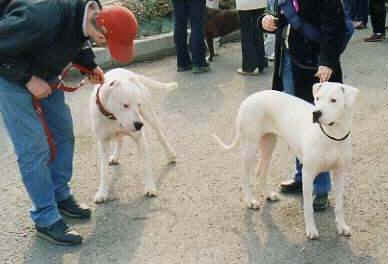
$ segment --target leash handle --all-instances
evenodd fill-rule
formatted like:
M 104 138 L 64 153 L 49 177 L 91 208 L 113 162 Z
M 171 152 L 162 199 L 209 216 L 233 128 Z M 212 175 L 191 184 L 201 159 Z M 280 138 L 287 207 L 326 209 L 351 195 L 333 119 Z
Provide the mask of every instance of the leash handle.
M 71 65 L 65 68 L 59 77 L 59 82 L 55 87 L 51 87 L 54 88 L 59 89 L 68 92 L 74 92 L 84 85 L 84 81 L 81 81 L 78 86 L 74 87 L 68 86 L 64 84 L 63 80 L 67 75 L 69 73 L 70 69 L 74 67 L 75 68 L 79 70 L 82 74 L 91 75 L 93 74 L 93 70 L 91 70 L 85 67 L 78 64 L 71 64 Z

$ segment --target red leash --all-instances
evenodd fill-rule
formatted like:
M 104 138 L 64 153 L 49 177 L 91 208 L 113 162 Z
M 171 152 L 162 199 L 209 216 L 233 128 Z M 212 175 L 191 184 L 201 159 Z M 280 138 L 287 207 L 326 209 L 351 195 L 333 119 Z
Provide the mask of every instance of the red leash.
M 45 133 L 50 149 L 50 161 L 55 160 L 56 156 L 56 146 L 54 138 L 49 128 L 46 120 L 45 120 L 43 111 L 39 100 L 33 97 L 32 103 L 35 110 L 44 129 Z M 59 77 L 59 82 L 52 86 L 51 87 L 53 90 L 56 89 L 62 90 L 68 92 L 73 92 L 79 89 L 83 85 L 82 81 L 78 86 L 74 87 L 68 86 L 63 82 L 63 80 L 69 71 L 72 67 L 77 68 L 81 73 L 89 75 L 93 73 L 93 71 L 86 68 L 80 65 L 76 64 L 71 64 L 70 66 L 66 67 L 62 73 Z

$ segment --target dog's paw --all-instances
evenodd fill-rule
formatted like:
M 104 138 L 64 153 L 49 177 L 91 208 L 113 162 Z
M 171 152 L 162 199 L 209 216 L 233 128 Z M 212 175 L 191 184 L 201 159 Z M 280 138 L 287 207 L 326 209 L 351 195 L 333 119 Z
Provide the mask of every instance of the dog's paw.
M 166 84 L 166 89 L 170 90 L 174 90 L 174 89 L 178 88 L 178 83 L 176 82 L 171 82 Z
M 95 196 L 94 201 L 97 204 L 103 203 L 109 200 L 109 197 L 108 192 L 100 191 L 98 191 Z
M 115 166 L 120 165 L 120 162 L 117 160 L 111 159 L 109 162 L 109 166 Z
M 157 196 L 157 194 L 156 190 L 149 190 L 145 192 L 145 196 L 149 198 L 152 198 Z
M 314 226 L 306 226 L 306 235 L 308 239 L 313 240 L 318 239 L 319 237 L 319 233 L 316 227 Z
M 150 198 L 158 196 L 157 195 L 156 187 L 153 185 L 154 186 L 146 187 L 145 192 L 145 196 Z
M 350 235 L 351 237 L 351 228 L 345 224 L 339 225 L 341 224 L 337 224 L 337 233 L 340 235 L 349 237 Z
M 279 201 L 279 197 L 278 193 L 274 192 L 272 192 L 268 194 L 266 198 L 267 201 L 276 202 L 274 201 Z
M 260 206 L 257 200 L 250 200 L 247 204 L 248 209 L 256 210 L 260 209 Z
M 170 153 L 167 158 L 168 162 L 168 164 L 175 164 L 176 162 L 176 154 L 174 153 Z

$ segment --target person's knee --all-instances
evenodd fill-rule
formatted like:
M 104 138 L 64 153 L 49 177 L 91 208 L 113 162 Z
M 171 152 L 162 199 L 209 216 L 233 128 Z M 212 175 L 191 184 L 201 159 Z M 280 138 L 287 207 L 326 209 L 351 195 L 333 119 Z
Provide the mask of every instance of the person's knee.
M 29 142 L 24 142 L 23 146 L 18 146 L 17 149 L 18 162 L 21 170 L 27 172 L 34 170 L 39 166 L 48 162 L 50 158 L 50 147 L 48 143 L 47 139 L 44 135 L 43 137 L 37 137 L 29 139 Z

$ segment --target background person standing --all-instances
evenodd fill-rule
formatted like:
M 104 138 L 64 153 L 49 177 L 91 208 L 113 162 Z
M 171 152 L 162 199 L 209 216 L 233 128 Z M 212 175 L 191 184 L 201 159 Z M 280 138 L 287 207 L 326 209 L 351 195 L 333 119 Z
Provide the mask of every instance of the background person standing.
M 242 67 L 237 69 L 237 73 L 244 75 L 256 75 L 264 70 L 264 68 L 268 65 L 267 61 L 265 57 L 264 40 L 263 33 L 261 28 L 257 29 L 257 21 L 260 15 L 260 8 L 264 8 L 260 4 L 264 2 L 260 0 L 236 0 L 236 8 L 239 12 L 240 20 L 241 42 L 242 58 Z
M 209 65 L 206 60 L 206 48 L 204 40 L 204 20 L 206 9 L 206 0 L 171 0 L 174 8 L 174 17 L 175 21 L 174 30 L 174 38 L 177 55 L 177 71 L 182 72 L 192 70 L 193 73 L 199 73 L 208 72 L 210 69 Z M 191 27 L 190 45 L 188 47 L 187 40 L 188 35 L 187 32 L 189 19 Z M 189 50 L 192 52 L 190 57 Z
M 385 40 L 385 31 L 386 15 L 385 0 L 369 0 L 369 8 L 373 33 L 370 37 L 364 39 L 365 42 L 377 42 Z

